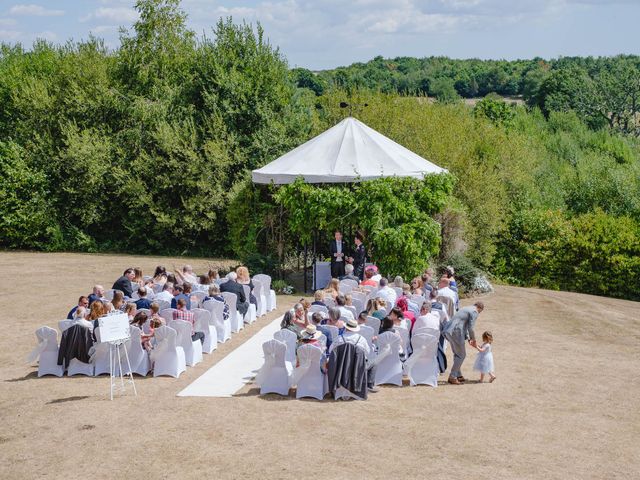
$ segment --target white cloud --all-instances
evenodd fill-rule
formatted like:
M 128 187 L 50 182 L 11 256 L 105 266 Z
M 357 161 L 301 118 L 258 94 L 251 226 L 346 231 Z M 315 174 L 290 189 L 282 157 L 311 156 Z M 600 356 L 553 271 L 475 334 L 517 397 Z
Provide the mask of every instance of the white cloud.
M 18 4 L 10 7 L 9 13 L 13 15 L 36 16 L 62 16 L 65 12 L 62 10 L 58 10 L 48 9 L 42 6 L 33 4 Z
M 13 42 L 19 40 L 22 35 L 22 33 L 18 31 L 14 30 L 6 30 L 0 29 L 0 40 L 9 42 Z
M 0 18 L 0 26 L 12 26 L 17 24 L 15 23 L 17 23 L 15 19 L 7 18 Z
M 100 7 L 88 15 L 80 18 L 80 21 L 84 22 L 95 19 L 126 23 L 132 23 L 138 19 L 138 14 L 134 9 L 125 7 Z

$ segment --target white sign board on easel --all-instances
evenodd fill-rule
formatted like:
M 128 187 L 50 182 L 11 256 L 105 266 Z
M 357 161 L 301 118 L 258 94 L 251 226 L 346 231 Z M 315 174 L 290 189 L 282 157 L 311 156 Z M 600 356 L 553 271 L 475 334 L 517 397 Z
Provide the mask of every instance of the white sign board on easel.
M 103 343 L 129 339 L 130 335 L 129 317 L 126 313 L 119 314 L 111 315 L 100 317 L 98 320 L 100 331 L 100 341 Z

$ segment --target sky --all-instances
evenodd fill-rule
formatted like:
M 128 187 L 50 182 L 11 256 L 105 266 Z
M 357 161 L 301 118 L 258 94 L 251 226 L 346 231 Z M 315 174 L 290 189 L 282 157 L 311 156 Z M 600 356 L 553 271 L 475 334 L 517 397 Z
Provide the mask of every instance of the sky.
M 182 7 L 188 14 L 188 26 L 198 34 L 209 34 L 219 17 L 233 16 L 234 21 L 260 22 L 271 43 L 279 47 L 290 65 L 318 70 L 367 61 L 380 54 L 385 57 L 442 55 L 457 58 L 482 58 L 503 59 L 589 55 L 640 54 L 640 43 L 636 34 L 640 17 L 640 0 L 277 0 L 182 0 Z M 0 0 L 0 42 L 30 44 L 38 37 L 57 43 L 86 39 L 91 33 L 104 39 L 109 48 L 118 48 L 118 26 L 129 28 L 137 19 L 132 0 Z

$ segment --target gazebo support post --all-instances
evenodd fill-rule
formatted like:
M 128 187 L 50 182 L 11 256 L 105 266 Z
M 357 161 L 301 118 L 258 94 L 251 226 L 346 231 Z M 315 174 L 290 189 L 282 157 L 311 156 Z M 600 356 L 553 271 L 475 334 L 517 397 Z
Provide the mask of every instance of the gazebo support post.
M 304 249 L 304 265 L 303 270 L 304 282 L 303 280 L 304 288 L 304 292 L 306 295 L 307 291 L 307 260 L 308 246 L 307 242 L 305 242 Z

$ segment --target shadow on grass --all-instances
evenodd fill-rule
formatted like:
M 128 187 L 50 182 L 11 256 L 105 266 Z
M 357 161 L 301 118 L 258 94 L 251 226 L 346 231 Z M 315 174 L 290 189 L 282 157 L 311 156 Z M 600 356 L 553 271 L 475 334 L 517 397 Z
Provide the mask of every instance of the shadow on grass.
M 74 401 L 83 400 L 91 397 L 87 396 L 72 396 L 70 397 L 66 397 L 52 400 L 48 402 L 47 401 L 47 405 L 52 404 L 56 404 Z

